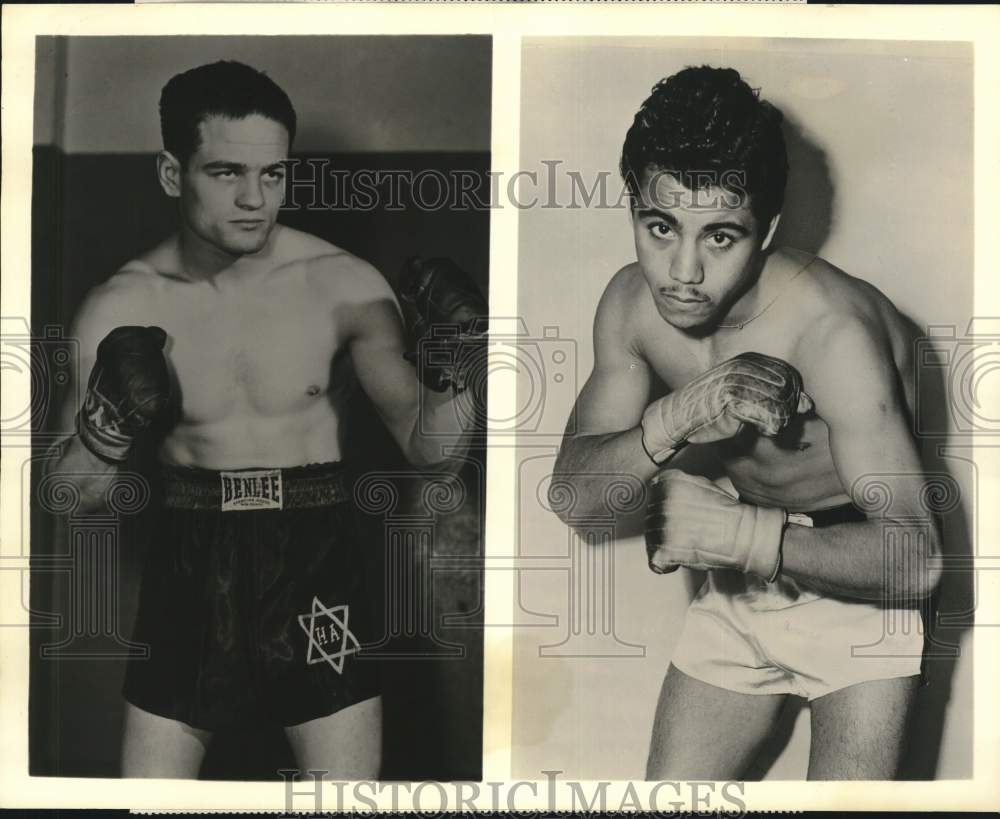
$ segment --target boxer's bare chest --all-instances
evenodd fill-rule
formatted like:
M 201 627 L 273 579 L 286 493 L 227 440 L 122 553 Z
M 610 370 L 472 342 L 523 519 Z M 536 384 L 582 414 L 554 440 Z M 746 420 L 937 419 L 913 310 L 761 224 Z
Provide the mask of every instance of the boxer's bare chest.
M 255 272 L 244 279 L 234 277 L 212 283 L 176 281 L 164 287 L 155 309 L 158 323 L 167 330 L 170 340 L 167 353 L 180 389 L 183 418 L 187 424 L 208 424 L 236 415 L 276 418 L 307 410 L 310 406 L 326 403 L 332 362 L 341 343 L 331 303 L 294 265 L 275 271 Z
M 759 503 L 772 503 L 803 510 L 846 501 L 830 448 L 830 431 L 820 411 L 797 417 L 775 438 L 764 437 L 751 428 L 745 428 L 735 438 L 709 446 L 742 497 Z M 782 322 L 776 321 L 742 329 L 722 328 L 709 338 L 693 340 L 684 338 L 670 328 L 658 329 L 654 338 L 644 339 L 643 348 L 650 365 L 669 390 L 679 389 L 699 375 L 740 353 L 757 352 L 783 359 L 800 370 L 807 394 L 810 380 L 818 376 L 802 366 L 801 346 L 804 342 L 802 328 Z

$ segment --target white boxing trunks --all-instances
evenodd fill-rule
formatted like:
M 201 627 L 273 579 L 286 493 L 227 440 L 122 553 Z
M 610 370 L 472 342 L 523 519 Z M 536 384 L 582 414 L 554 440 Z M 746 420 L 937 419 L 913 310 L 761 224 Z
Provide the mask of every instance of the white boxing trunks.
M 811 700 L 858 683 L 920 674 L 924 639 L 922 618 L 919 608 L 887 608 L 878 604 L 823 596 L 784 577 L 771 584 L 737 572 L 720 570 L 711 572 L 689 608 L 680 639 L 672 659 L 673 665 L 689 676 L 718 687 L 745 694 L 792 694 Z M 823 513 L 829 522 L 864 519 L 851 507 Z

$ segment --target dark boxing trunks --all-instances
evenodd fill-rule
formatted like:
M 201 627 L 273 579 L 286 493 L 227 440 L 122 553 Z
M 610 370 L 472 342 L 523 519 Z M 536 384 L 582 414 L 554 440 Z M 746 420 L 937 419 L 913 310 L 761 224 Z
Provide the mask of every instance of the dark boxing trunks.
M 359 539 L 345 469 L 337 463 L 286 469 L 223 472 L 186 468 L 163 469 L 163 505 L 143 574 L 134 640 L 150 646 L 150 658 L 129 661 L 123 692 L 127 700 L 142 709 L 198 728 L 216 729 L 253 717 L 289 726 L 324 716 L 379 694 L 376 663 L 359 649 L 373 642 L 374 584 L 368 582 L 366 551 Z
M 845 504 L 840 506 L 822 510 L 810 511 L 804 515 L 810 519 L 812 527 L 820 528 L 842 523 L 855 522 L 864 522 L 868 518 L 862 511 L 852 504 Z M 793 513 L 792 520 L 796 517 Z

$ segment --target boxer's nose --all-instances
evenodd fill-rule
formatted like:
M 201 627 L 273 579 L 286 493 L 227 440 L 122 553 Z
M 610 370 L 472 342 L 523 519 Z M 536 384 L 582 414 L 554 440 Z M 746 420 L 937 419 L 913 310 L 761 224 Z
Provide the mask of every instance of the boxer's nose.
M 236 202 L 237 206 L 243 209 L 250 210 L 254 210 L 263 206 L 264 200 L 262 185 L 260 178 L 248 173 L 244 179 L 239 190 Z
M 704 278 L 702 263 L 694 242 L 683 242 L 671 257 L 669 268 L 669 276 L 675 282 L 683 284 L 699 284 L 703 282 Z

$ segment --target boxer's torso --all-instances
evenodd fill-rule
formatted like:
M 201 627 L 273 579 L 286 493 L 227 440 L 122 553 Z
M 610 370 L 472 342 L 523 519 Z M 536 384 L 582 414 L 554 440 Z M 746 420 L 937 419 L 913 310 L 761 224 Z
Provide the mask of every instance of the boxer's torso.
M 858 319 L 879 327 L 902 382 L 908 403 L 912 404 L 912 376 L 908 358 L 910 351 L 909 335 L 902 318 L 889 301 L 871 285 L 848 276 L 820 259 L 792 250 L 778 250 L 768 258 L 766 272 L 776 282 L 784 282 L 776 301 L 741 328 L 724 326 L 705 338 L 694 338 L 668 325 L 657 313 L 640 270 L 636 272 L 635 286 L 638 344 L 644 357 L 670 390 L 680 388 L 699 374 L 743 352 L 757 352 L 780 358 L 795 366 L 802 375 L 805 392 L 825 375 L 816 363 L 824 336 L 817 330 L 841 319 Z M 835 468 L 823 406 L 817 406 L 814 414 L 797 418 L 773 440 L 748 429 L 735 438 L 709 446 L 743 499 L 759 504 L 803 511 L 828 507 L 850 502 Z M 853 396 L 845 395 L 842 400 L 849 403 Z
M 161 326 L 168 334 L 166 354 L 179 400 L 179 420 L 162 441 L 159 458 L 168 463 L 212 469 L 293 466 L 341 459 L 340 433 L 345 370 L 341 353 L 346 351 L 345 311 L 338 309 L 351 272 L 352 256 L 315 237 L 278 225 L 265 251 L 245 257 L 208 280 L 190 280 L 181 268 L 175 240 L 170 240 L 124 268 L 118 275 L 131 277 L 133 322 Z

